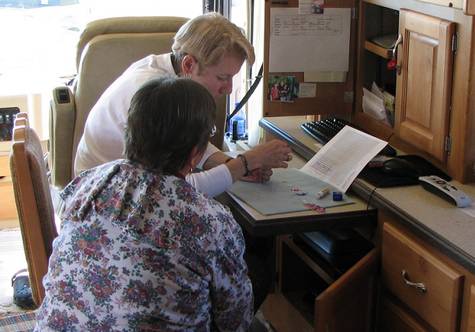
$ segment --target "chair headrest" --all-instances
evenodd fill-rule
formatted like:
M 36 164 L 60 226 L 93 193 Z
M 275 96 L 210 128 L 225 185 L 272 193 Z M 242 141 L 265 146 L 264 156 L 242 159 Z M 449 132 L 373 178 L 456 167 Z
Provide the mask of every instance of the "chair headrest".
M 83 50 L 89 41 L 98 35 L 111 34 L 138 33 L 150 33 L 165 32 L 174 33 L 189 19 L 184 17 L 162 16 L 146 16 L 142 17 L 118 17 L 101 19 L 93 21 L 87 24 L 80 37 L 77 48 L 76 61 L 76 68 L 79 68 L 81 57 Z

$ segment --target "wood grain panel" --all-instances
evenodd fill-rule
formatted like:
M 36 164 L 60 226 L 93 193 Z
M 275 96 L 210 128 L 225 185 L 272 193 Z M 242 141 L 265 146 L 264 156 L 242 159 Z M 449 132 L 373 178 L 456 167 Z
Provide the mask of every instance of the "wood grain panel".
M 423 332 L 428 331 L 417 319 L 402 308 L 398 305 L 385 298 L 383 301 L 381 312 L 382 310 L 381 324 L 380 331 L 391 332 Z
M 431 124 L 432 92 L 434 77 L 434 70 L 429 70 L 420 72 L 416 75 L 412 75 L 407 78 L 407 108 L 403 109 L 407 112 L 404 114 L 405 120 L 422 126 L 422 131 L 427 131 L 427 135 L 430 141 L 433 135 L 430 132 Z M 434 68 L 434 59 L 437 53 L 438 41 L 417 33 L 410 33 L 409 52 L 412 56 L 407 59 L 409 68 Z M 421 86 L 425 88 L 420 89 Z
M 288 300 L 280 293 L 275 293 L 273 294 L 269 294 L 260 309 L 263 313 L 265 318 L 269 321 L 276 330 L 280 332 L 295 332 L 293 331 L 309 332 L 314 331 L 314 329 Z
M 475 286 L 471 284 L 470 291 L 470 295 L 468 300 L 469 304 L 469 308 L 467 318 L 468 322 L 467 323 L 467 331 L 475 331 Z
M 464 279 L 463 275 L 438 259 L 418 244 L 410 239 L 393 226 L 385 223 L 383 227 L 382 262 L 382 279 L 387 289 L 410 308 L 419 314 L 424 320 L 438 331 L 457 331 L 460 312 L 462 289 Z M 402 275 L 404 269 L 408 274 L 408 278 L 413 282 L 423 283 L 427 290 L 422 292 L 405 284 Z
M 347 74 L 345 82 L 331 83 L 316 83 L 316 97 L 312 98 L 298 98 L 292 102 L 273 102 L 269 101 L 267 88 L 270 75 L 295 76 L 298 82 L 303 82 L 304 76 L 303 72 L 296 72 L 292 73 L 284 72 L 275 72 L 269 73 L 270 41 L 270 15 L 271 7 L 288 8 L 294 8 L 299 6 L 299 0 L 289 0 L 287 4 L 271 4 L 271 0 L 266 0 L 265 4 L 264 51 L 264 68 L 263 81 L 264 87 L 263 91 L 264 95 L 264 116 L 316 115 L 317 114 L 329 114 L 333 115 L 342 114 L 351 114 L 353 107 L 353 102 L 352 98 L 354 82 L 354 71 L 356 60 L 355 54 L 356 50 L 357 20 L 352 17 L 351 24 L 349 70 Z M 333 8 L 337 7 L 346 8 L 355 8 L 356 4 L 356 0 L 327 0 L 325 3 L 325 8 Z M 291 53 L 299 50 L 289 50 L 289 61 L 293 61 Z
M 462 3 L 463 8 L 463 12 L 467 15 L 475 15 L 475 1 L 471 0 L 463 0 L 463 5 Z
M 451 43 L 455 28 L 455 24 L 441 19 L 406 10 L 400 10 L 400 31 L 403 36 L 403 46 L 398 49 L 398 63 L 401 67 L 401 71 L 397 78 L 396 107 L 396 119 L 395 126 L 396 132 L 400 138 L 431 155 L 439 161 L 444 162 L 447 156 L 445 149 L 445 141 L 449 128 L 449 113 L 451 98 L 451 91 L 453 56 Z
M 378 264 L 379 256 L 379 250 L 373 249 L 325 290 L 315 299 L 315 331 L 319 332 L 334 331 L 370 331 L 372 324 L 372 312 L 374 288 L 373 279 Z

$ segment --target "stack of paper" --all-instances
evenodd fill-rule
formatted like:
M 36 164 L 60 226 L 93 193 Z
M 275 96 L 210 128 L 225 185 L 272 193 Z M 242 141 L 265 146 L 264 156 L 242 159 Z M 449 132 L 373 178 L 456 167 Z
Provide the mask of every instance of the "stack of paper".
M 393 120 L 394 106 L 394 97 L 390 94 L 386 92 L 381 91 L 377 85 L 373 81 L 372 87 L 370 92 L 367 88 L 363 88 L 363 97 L 362 106 L 363 112 L 370 115 L 376 119 L 384 122 L 389 125 L 392 125 Z

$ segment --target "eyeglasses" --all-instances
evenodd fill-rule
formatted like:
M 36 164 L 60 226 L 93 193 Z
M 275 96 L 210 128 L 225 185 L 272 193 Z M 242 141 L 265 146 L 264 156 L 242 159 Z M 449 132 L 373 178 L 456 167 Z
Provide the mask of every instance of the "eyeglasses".
M 215 124 L 211 130 L 210 135 L 210 137 L 212 137 L 216 134 L 217 128 L 216 130 L 216 126 Z

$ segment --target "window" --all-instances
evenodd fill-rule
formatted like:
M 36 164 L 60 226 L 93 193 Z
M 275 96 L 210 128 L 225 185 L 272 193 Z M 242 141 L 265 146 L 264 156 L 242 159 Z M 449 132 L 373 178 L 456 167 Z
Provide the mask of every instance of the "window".
M 76 70 L 76 46 L 81 32 L 87 23 L 95 19 L 120 16 L 174 16 L 195 17 L 203 12 L 204 0 L 35 0 L 0 0 L 0 43 L 2 50 L 0 54 L 0 107 L 8 107 L 19 106 L 20 110 L 28 112 L 32 125 L 43 139 L 48 137 L 48 112 L 50 93 L 55 86 L 63 85 L 74 77 Z M 244 30 L 248 32 L 249 20 L 249 0 L 228 0 L 222 2 L 222 7 L 228 11 L 230 19 Z M 233 79 L 234 90 L 230 97 L 230 109 L 234 110 L 234 104 L 244 96 L 247 88 L 247 66 L 243 66 L 242 71 Z
M 53 87 L 69 81 L 76 72 L 75 54 L 80 32 L 89 21 L 100 18 L 119 16 L 163 15 L 192 17 L 202 13 L 202 0 L 91 0 L 0 0 L 0 43 L 2 51 L 0 55 L 0 107 L 18 106 L 21 110 L 29 112 L 32 125 L 39 133 L 42 138 L 47 138 L 49 96 Z

